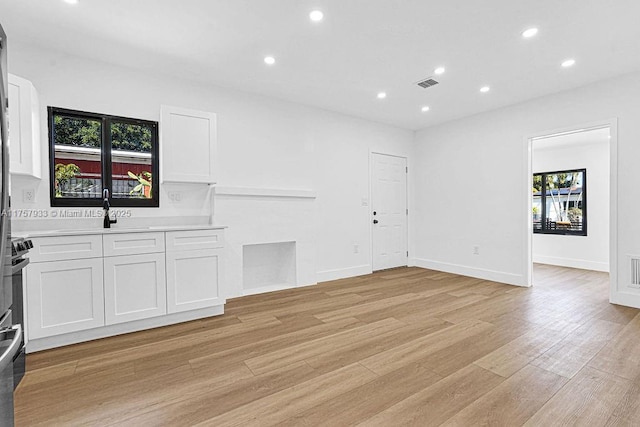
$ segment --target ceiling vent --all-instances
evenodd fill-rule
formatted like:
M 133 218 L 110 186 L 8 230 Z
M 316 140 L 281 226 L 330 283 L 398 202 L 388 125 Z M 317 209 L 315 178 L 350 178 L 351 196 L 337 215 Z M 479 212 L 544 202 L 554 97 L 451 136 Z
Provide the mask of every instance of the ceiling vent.
M 431 77 L 428 78 L 418 82 L 417 85 L 421 87 L 426 89 L 428 88 L 436 85 L 440 83 Z

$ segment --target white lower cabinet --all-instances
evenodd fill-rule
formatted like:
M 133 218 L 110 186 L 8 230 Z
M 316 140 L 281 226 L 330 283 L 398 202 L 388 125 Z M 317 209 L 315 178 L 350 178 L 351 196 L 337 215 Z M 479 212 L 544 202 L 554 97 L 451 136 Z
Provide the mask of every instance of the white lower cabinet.
M 102 258 L 85 259 L 35 263 L 30 264 L 26 273 L 27 315 L 29 338 L 34 339 L 78 331 L 98 327 L 104 325 L 103 266 Z
M 104 257 L 104 284 L 105 306 L 105 319 L 107 325 L 143 319 L 166 314 L 165 264 L 164 253 L 152 253 L 148 254 L 108 257 Z
M 220 291 L 222 280 L 222 249 L 207 249 L 166 252 L 167 285 L 167 307 L 169 313 L 174 313 L 219 305 L 225 303 Z
M 224 282 L 223 271 L 224 232 L 221 228 L 200 230 L 165 231 L 48 236 L 30 236 L 34 244 L 31 262 L 26 269 L 26 327 L 29 340 L 27 351 L 48 348 L 215 315 L 223 314 L 226 294 L 221 291 Z

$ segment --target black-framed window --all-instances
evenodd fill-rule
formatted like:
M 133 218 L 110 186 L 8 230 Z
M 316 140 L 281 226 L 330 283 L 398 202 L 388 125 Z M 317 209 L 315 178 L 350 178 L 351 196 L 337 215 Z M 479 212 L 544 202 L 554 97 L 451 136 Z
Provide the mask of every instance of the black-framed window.
M 532 206 L 533 228 L 534 233 L 570 235 L 587 236 L 587 179 L 586 168 L 560 171 L 539 173 L 533 174 L 533 193 Z
M 50 107 L 48 107 L 50 162 L 50 188 L 51 206 L 76 207 L 102 206 L 103 190 L 109 190 L 110 205 L 117 207 L 159 207 L 159 196 L 158 122 Z

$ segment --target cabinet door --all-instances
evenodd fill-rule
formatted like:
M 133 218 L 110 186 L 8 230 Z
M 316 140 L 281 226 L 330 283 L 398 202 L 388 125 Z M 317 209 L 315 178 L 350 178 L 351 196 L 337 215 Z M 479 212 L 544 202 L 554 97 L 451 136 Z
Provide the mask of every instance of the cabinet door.
M 216 133 L 216 114 L 162 105 L 161 110 L 161 142 L 160 146 L 162 167 L 161 172 L 161 178 L 163 182 L 215 183 L 217 138 Z
M 172 313 L 220 305 L 224 303 L 224 297 L 221 293 L 220 288 L 222 281 L 222 259 L 223 249 L 205 249 L 198 250 L 175 252 L 167 252 L 166 256 L 167 264 L 167 304 L 168 312 Z
M 109 257 L 104 258 L 105 278 L 105 316 L 107 325 L 142 319 L 166 314 L 166 289 L 164 253 L 155 253 L 138 255 Z
M 26 175 L 41 178 L 40 140 L 39 105 L 37 94 L 31 82 L 9 73 L 8 80 L 9 115 L 8 113 L 9 129 L 10 163 L 10 173 L 15 174 Z
M 29 338 L 34 339 L 104 326 L 103 267 L 101 258 L 89 259 L 33 263 L 26 267 L 26 296 L 27 294 Z

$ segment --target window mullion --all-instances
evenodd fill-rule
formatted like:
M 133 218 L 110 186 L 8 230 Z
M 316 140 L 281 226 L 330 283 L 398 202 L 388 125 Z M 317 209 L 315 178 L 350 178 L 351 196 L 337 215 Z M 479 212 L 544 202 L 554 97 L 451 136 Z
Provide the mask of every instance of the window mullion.
M 547 213 L 546 192 L 546 182 L 547 178 L 546 174 L 542 174 L 541 177 L 541 229 L 543 232 L 547 230 Z
M 113 198 L 112 178 L 111 171 L 111 144 L 112 146 L 111 137 L 111 120 L 108 118 L 103 118 L 103 131 L 102 136 L 103 140 L 102 149 L 102 159 L 103 165 L 102 169 L 103 179 L 103 188 L 109 189 L 109 194 L 110 198 Z

